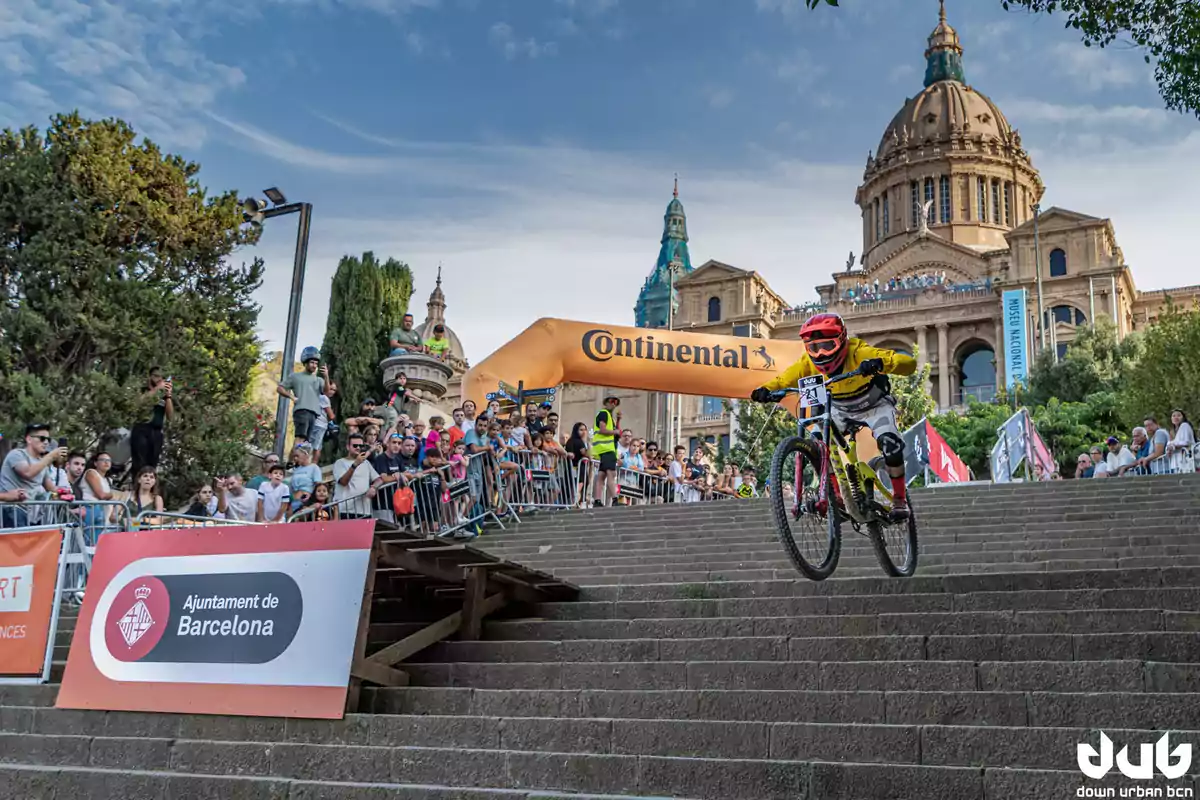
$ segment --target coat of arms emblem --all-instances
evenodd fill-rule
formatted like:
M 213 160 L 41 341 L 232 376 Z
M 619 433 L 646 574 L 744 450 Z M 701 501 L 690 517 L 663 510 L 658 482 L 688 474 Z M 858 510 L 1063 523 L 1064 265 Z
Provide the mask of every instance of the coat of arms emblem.
M 136 603 L 118 620 L 118 627 L 127 646 L 131 647 L 143 637 L 155 623 L 152 614 L 144 601 L 151 595 L 151 589 L 143 585 L 135 590 Z

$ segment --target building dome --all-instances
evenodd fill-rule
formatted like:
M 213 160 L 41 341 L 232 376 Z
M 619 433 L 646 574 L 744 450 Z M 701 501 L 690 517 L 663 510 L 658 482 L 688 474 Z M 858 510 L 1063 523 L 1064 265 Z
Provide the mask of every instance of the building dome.
M 456 361 L 466 363 L 464 350 L 460 339 L 456 332 L 446 323 L 445 316 L 446 303 L 442 283 L 441 266 L 439 263 L 435 286 L 427 303 L 427 318 L 416 328 L 422 340 L 432 337 L 434 327 L 438 324 L 442 324 L 445 329 L 444 334 L 450 343 L 450 353 L 452 363 Z
M 887 126 L 877 148 L 876 162 L 887 162 L 892 155 L 912 147 L 949 141 L 953 138 L 962 137 L 1007 143 L 1012 140 L 1014 131 L 1001 111 L 991 99 L 976 90 L 956 80 L 941 80 L 931 84 L 915 97 L 908 100 Z

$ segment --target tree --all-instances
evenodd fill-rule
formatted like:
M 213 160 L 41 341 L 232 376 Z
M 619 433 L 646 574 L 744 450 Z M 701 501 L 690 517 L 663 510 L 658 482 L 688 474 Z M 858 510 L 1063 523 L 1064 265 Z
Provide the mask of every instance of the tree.
M 1123 387 L 1121 405 L 1122 415 L 1129 425 L 1139 425 L 1147 415 L 1154 415 L 1165 424 L 1171 410 L 1177 407 L 1195 414 L 1200 413 L 1200 310 L 1184 311 L 1169 305 L 1168 310 L 1144 333 L 1142 354 Z
M 44 135 L 34 127 L 0 132 L 0 427 L 16 440 L 26 421 L 48 422 L 77 449 L 94 449 L 108 432 L 147 418 L 150 410 L 142 398 L 147 372 L 156 365 L 174 378 L 177 409 L 169 426 L 159 474 L 171 501 L 187 495 L 219 469 L 243 465 L 246 447 L 240 431 L 252 431 L 255 417 L 244 403 L 249 376 L 260 355 L 255 332 L 258 310 L 251 298 L 263 275 L 261 261 L 237 265 L 230 258 L 238 246 L 255 241 L 257 232 L 244 227 L 235 191 L 209 197 L 197 179 L 199 165 L 163 152 L 120 120 L 87 121 L 75 113 L 55 116 Z
M 380 362 L 388 353 L 388 332 L 400 323 L 412 292 L 412 275 L 408 266 L 393 259 L 380 263 L 372 252 L 365 252 L 362 257 L 344 256 L 340 261 L 331 286 L 329 311 L 322 355 L 339 390 L 335 402 L 341 416 L 358 411 L 360 400 L 382 394 Z
M 1024 9 L 1032 13 L 1066 13 L 1066 27 L 1080 31 L 1084 46 L 1104 48 L 1119 41 L 1130 43 L 1144 52 L 1144 61 L 1155 64 L 1155 79 L 1167 109 L 1200 116 L 1200 5 L 1193 0 L 999 0 L 1005 10 Z M 807 7 L 812 10 L 821 5 L 838 6 L 838 0 L 805 0 Z
M 1110 422 L 1117 416 L 1117 394 L 1111 391 L 1092 393 L 1084 402 L 1066 402 L 1052 397 L 1046 404 L 1029 408 L 1033 423 L 1043 441 L 1053 454 L 1063 475 L 1073 474 L 1075 462 L 1078 455 L 1093 446 L 1102 444 L 1107 437 L 1114 434 L 1119 429 Z
M 930 417 L 930 422 L 933 426 L 977 477 L 990 474 L 990 454 L 997 440 L 997 429 L 1014 413 L 1003 396 L 994 403 L 983 403 L 970 398 L 966 410 L 952 411 Z
M 1083 402 L 1088 395 L 1098 392 L 1114 392 L 1127 383 L 1129 372 L 1139 357 L 1140 337 L 1134 334 L 1118 341 L 1114 324 L 1108 318 L 1101 318 L 1091 327 L 1080 327 L 1062 359 L 1055 359 L 1053 353 L 1048 350 L 1039 355 L 1030 373 L 1028 390 L 1022 399 L 1030 405 L 1044 405 L 1053 397 L 1065 402 Z

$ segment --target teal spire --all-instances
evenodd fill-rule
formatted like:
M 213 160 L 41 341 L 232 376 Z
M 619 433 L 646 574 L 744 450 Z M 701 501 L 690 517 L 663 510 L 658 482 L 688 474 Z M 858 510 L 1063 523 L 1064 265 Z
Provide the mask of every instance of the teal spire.
M 654 270 L 646 280 L 640 292 L 635 308 L 635 320 L 638 327 L 666 327 L 668 319 L 668 296 L 672 294 L 670 286 L 670 264 L 677 264 L 676 281 L 693 271 L 687 244 L 688 238 L 685 210 L 678 196 L 678 179 L 676 175 L 672 201 L 667 206 L 660 249 Z M 677 289 L 669 299 L 677 312 L 679 306 Z
M 963 52 L 957 33 L 946 21 L 945 0 L 939 0 L 939 24 L 930 35 L 928 39 L 928 47 L 925 53 L 927 64 L 924 86 L 928 87 L 939 81 L 952 80 L 965 83 L 962 56 Z

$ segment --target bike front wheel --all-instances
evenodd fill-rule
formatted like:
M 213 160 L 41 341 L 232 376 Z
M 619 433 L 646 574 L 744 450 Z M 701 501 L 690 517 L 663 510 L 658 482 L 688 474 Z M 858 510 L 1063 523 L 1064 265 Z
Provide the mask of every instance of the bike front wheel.
M 886 524 L 874 521 L 868 527 L 870 537 L 878 562 L 886 574 L 892 577 L 911 577 L 916 571 L 918 556 L 917 522 L 910 501 L 908 505 L 909 515 L 905 522 Z
M 836 568 L 841 552 L 840 518 L 836 509 L 832 481 L 826 476 L 824 490 L 824 513 L 819 513 L 818 501 L 820 497 L 821 453 L 818 444 L 799 435 L 781 441 L 773 456 L 770 475 L 772 512 L 780 542 L 795 567 L 810 580 L 819 581 L 828 578 Z M 794 487 L 795 493 L 792 498 L 785 497 L 784 486 Z

